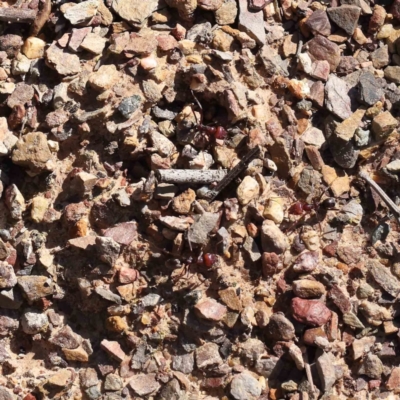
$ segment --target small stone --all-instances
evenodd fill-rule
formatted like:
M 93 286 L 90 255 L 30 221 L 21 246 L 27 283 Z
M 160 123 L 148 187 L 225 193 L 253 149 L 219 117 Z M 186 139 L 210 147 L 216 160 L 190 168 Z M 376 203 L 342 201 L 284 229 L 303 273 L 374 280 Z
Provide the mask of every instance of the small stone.
M 34 311 L 26 311 L 22 316 L 21 321 L 21 325 L 24 332 L 25 333 L 30 335 L 34 335 L 41 332 L 45 332 L 47 330 L 49 323 L 48 318 L 46 314 Z
M 88 33 L 85 37 L 80 46 L 81 48 L 90 52 L 97 55 L 102 54 L 103 51 L 108 40 L 94 33 Z
M 146 396 L 158 392 L 161 386 L 156 379 L 156 374 L 152 373 L 148 374 L 140 374 L 136 375 L 129 381 L 129 385 L 134 392 L 139 396 Z
M 342 120 L 346 119 L 350 117 L 352 113 L 351 108 L 351 101 L 348 95 L 349 89 L 346 82 L 332 74 L 331 74 L 325 86 L 325 95 L 326 105 L 327 109 L 337 116 Z
M 383 321 L 388 321 L 393 319 L 390 311 L 384 307 L 382 307 L 375 303 L 365 300 L 359 305 L 359 309 L 363 314 L 369 323 L 375 326 L 381 325 Z
M 343 314 L 343 322 L 353 328 L 357 328 L 361 329 L 365 328 L 365 327 L 354 313 L 350 312 L 348 313 Z
M 318 35 L 329 36 L 331 33 L 331 25 L 328 18 L 327 14 L 325 10 L 315 10 L 306 20 L 305 24 L 310 30 L 314 36 Z
M 75 349 L 68 349 L 66 348 L 62 349 L 62 351 L 65 357 L 68 361 L 72 361 L 87 362 L 89 361 L 89 357 L 88 353 L 81 347 L 79 347 Z
M 195 308 L 196 314 L 201 318 L 217 322 L 223 319 L 227 311 L 227 308 L 219 303 L 215 300 L 211 298 L 207 298 L 202 300 L 196 304 Z
M 329 17 L 334 23 L 345 31 L 349 36 L 353 34 L 357 25 L 359 17 L 361 13 L 361 8 L 351 5 L 343 5 L 339 7 L 332 7 L 327 9 L 327 13 Z
M 128 97 L 123 99 L 118 107 L 118 111 L 122 114 L 124 118 L 129 119 L 133 114 L 140 106 L 142 101 L 142 98 L 138 95 L 134 95 L 130 97 Z
M 311 272 L 318 266 L 319 258 L 318 252 L 308 251 L 307 251 L 298 256 L 293 266 L 293 270 L 296 272 Z
M 0 51 L 4 51 L 9 58 L 14 58 L 19 52 L 23 44 L 23 40 L 22 40 L 21 36 L 12 34 L 6 34 L 1 36 L 0 41 Z
M 17 283 L 17 278 L 14 272 L 14 271 L 13 267 L 6 262 L 0 262 L 0 289 L 10 288 L 14 287 Z M 7 250 L 5 253 L 6 257 L 3 258 L 7 258 L 8 255 Z M 1 241 L 3 245 L 5 244 Z M 6 250 L 7 248 L 4 246 Z
M 263 14 L 261 11 L 257 12 L 253 12 L 249 11 L 248 6 L 248 0 L 239 0 L 239 15 L 238 28 L 243 31 L 247 33 L 250 37 L 256 40 L 259 44 L 264 45 L 266 39 Z
M 296 296 L 303 298 L 313 298 L 322 296 L 326 292 L 324 285 L 319 282 L 305 279 L 303 279 L 298 281 L 294 281 L 292 285 L 293 291 Z
M 287 237 L 272 220 L 265 220 L 262 225 L 261 232 L 261 237 L 262 247 L 263 251 L 268 252 L 274 252 L 278 254 L 282 253 L 287 249 L 289 245 Z
M 273 340 L 279 341 L 283 340 L 284 341 L 288 341 L 292 340 L 295 336 L 295 329 L 291 321 L 286 318 L 282 312 L 277 312 L 272 315 L 266 328 L 266 332 L 267 336 Z
M 337 379 L 336 375 L 335 364 L 334 366 L 335 358 L 333 354 L 324 352 L 317 360 L 316 365 L 317 369 L 322 385 L 322 389 L 327 392 L 329 392 L 333 386 Z
M 126 355 L 125 354 L 121 348 L 118 342 L 114 341 L 109 341 L 105 339 L 100 343 L 101 348 L 107 352 L 110 356 L 114 358 L 118 361 L 121 362 L 125 359 Z
M 61 328 L 57 330 L 53 330 L 50 337 L 49 342 L 63 349 L 74 349 L 78 347 L 82 342 L 82 338 L 77 334 L 73 331 L 69 325 L 66 325 Z
M 264 209 L 263 215 L 264 217 L 273 221 L 277 224 L 283 223 L 282 222 L 284 218 L 284 211 L 282 206 L 280 202 L 272 199 L 270 199 Z
M 41 132 L 31 132 L 19 138 L 12 156 L 12 161 L 16 164 L 27 168 L 35 172 L 39 172 L 48 169 L 48 161 L 52 158 L 52 154 L 49 148 L 46 135 Z
M 115 242 L 119 244 L 128 246 L 133 240 L 137 239 L 138 235 L 137 230 L 137 224 L 134 220 L 129 222 L 123 222 L 105 230 L 104 235 L 106 237 L 112 238 Z
M 173 199 L 172 206 L 172 208 L 176 213 L 185 215 L 189 213 L 191 209 L 192 205 L 196 198 L 196 194 L 194 190 L 191 189 L 190 188 Z
M 359 370 L 359 374 L 367 375 L 369 378 L 374 379 L 381 379 L 381 376 L 383 372 L 383 366 L 382 362 L 379 358 L 379 357 L 373 354 L 369 353 L 364 359 Z
M 305 144 L 314 146 L 319 149 L 320 149 L 325 142 L 325 137 L 323 133 L 320 129 L 314 127 L 310 127 L 301 135 L 301 139 Z
M 387 45 L 384 46 L 379 48 L 373 52 L 370 55 L 374 68 L 379 69 L 380 69 L 388 65 L 390 61 L 388 47 Z
M 332 153 L 337 164 L 343 168 L 353 168 L 357 161 L 360 151 L 357 149 L 352 141 L 348 141 L 347 143 L 339 138 L 332 138 L 330 149 Z M 334 184 L 338 189 L 345 182 L 339 182 L 342 178 L 346 178 L 348 181 L 348 177 L 340 177 L 332 183 L 331 188 Z
M 44 50 L 46 45 L 46 42 L 36 37 L 28 37 L 25 41 L 23 46 L 21 50 L 28 59 L 33 59 L 42 58 L 44 54 Z
M 327 323 L 331 319 L 332 313 L 321 301 L 317 300 L 307 300 L 296 297 L 297 298 L 292 299 L 291 308 L 292 308 L 293 316 L 297 321 L 311 326 L 321 326 Z
M 237 189 L 237 194 L 240 204 L 245 205 L 246 205 L 252 200 L 258 197 L 260 188 L 259 189 L 259 185 L 255 179 L 249 176 L 246 176 L 241 183 Z
M 98 8 L 99 2 L 98 0 L 88 0 L 82 2 L 78 4 L 74 4 L 67 9 L 64 14 L 64 17 L 70 21 L 72 25 L 77 25 L 85 22 L 89 20 L 95 16 Z
M 96 249 L 100 256 L 100 259 L 111 266 L 113 266 L 115 262 L 119 255 L 120 249 L 120 245 L 110 237 L 96 237 Z
M 233 398 L 237 400 L 254 400 L 258 399 L 261 394 L 262 389 L 261 385 L 257 379 L 253 377 L 250 373 L 246 372 L 242 372 L 241 374 L 234 376 L 231 382 L 230 389 L 230 393 Z
M 361 102 L 367 105 L 371 106 L 375 104 L 383 97 L 384 93 L 382 89 L 375 78 L 374 75 L 369 72 L 365 72 L 360 76 L 360 80 L 358 85 L 359 93 L 359 98 Z
M 372 133 L 368 130 L 364 130 L 360 128 L 358 128 L 355 133 L 354 139 L 357 146 L 360 147 L 366 146 L 369 144 L 370 140 L 370 133 Z
M 348 118 L 338 125 L 334 133 L 341 139 L 346 142 L 350 141 L 354 136 L 356 130 L 359 126 L 365 114 L 365 110 L 359 109 Z
M 74 52 L 77 52 L 81 44 L 87 35 L 91 32 L 91 28 L 90 27 L 87 27 L 78 29 L 76 28 L 72 29 L 72 31 L 70 39 L 68 45 L 68 49 Z
M 61 49 L 54 44 L 53 44 L 46 50 L 46 57 L 48 64 L 52 66 L 60 75 L 71 75 L 76 74 L 81 72 L 81 67 L 79 58 L 77 55 L 71 54 Z
M 238 296 L 235 288 L 231 287 L 229 287 L 229 288 L 221 290 L 218 293 L 220 297 L 224 304 L 226 304 L 230 309 L 241 312 L 242 308 L 242 304 L 239 297 Z
M 307 231 L 303 231 L 301 234 L 301 239 L 304 243 L 307 249 L 313 252 L 317 251 L 320 247 L 320 245 L 319 236 L 317 232 L 313 230 L 309 230 Z
M 223 361 L 219 353 L 219 346 L 214 343 L 208 342 L 201 346 L 196 348 L 195 354 L 196 364 L 199 369 L 203 370 L 211 368 L 216 367 L 221 364 Z
M 218 25 L 229 25 L 234 23 L 236 19 L 238 11 L 237 4 L 236 0 L 224 0 L 224 1 L 221 7 L 217 10 L 214 13 L 216 21 Z
M 194 353 L 188 353 L 190 354 L 186 354 L 172 357 L 172 368 L 185 374 L 191 374 L 194 368 Z
M 52 283 L 50 279 L 44 276 L 38 276 L 32 275 L 30 276 L 22 276 L 18 277 L 18 285 L 23 293 L 30 303 L 40 299 L 40 298 L 48 296 L 53 294 L 53 287 Z
M 33 99 L 34 93 L 33 87 L 30 86 L 22 82 L 21 83 L 16 84 L 15 89 L 12 93 L 7 99 L 7 103 L 8 107 L 12 109 L 17 106 L 23 106 L 27 103 Z
M 400 83 L 400 66 L 389 66 L 385 68 L 384 73 L 385 78 L 398 84 Z
M 364 212 L 363 208 L 362 207 L 357 201 L 353 200 L 352 200 L 341 209 L 341 212 L 339 216 L 338 215 L 338 220 L 342 222 L 343 223 L 349 223 L 358 224 L 361 222 Z
M 340 62 L 340 50 L 337 45 L 326 38 L 322 36 L 317 36 L 311 40 L 307 43 L 308 47 L 308 52 L 310 55 L 312 60 L 325 60 L 329 62 L 331 72 L 335 71 Z
M 101 297 L 106 300 L 113 302 L 120 305 L 122 302 L 121 297 L 114 293 L 110 290 L 106 288 L 99 286 L 95 288 L 95 292 Z
M 386 388 L 389 390 L 395 391 L 395 393 L 398 393 L 400 389 L 400 367 L 394 367 L 390 374 L 390 375 L 386 383 Z
M 88 82 L 95 90 L 102 92 L 109 89 L 117 83 L 119 79 L 119 74 L 114 64 L 110 65 L 103 65 L 95 72 L 90 75 Z
M 375 344 L 376 338 L 372 336 L 368 337 L 364 337 L 360 339 L 355 339 L 352 344 L 353 355 L 353 359 L 355 360 L 359 359 L 369 352 Z
M 295 55 L 297 50 L 298 42 L 299 40 L 298 35 L 294 34 L 295 35 L 289 35 L 285 37 L 282 47 L 283 53 L 286 58 L 292 55 Z
M 310 76 L 316 79 L 320 80 L 325 81 L 328 79 L 330 72 L 330 67 L 329 63 L 325 60 L 318 60 L 314 62 L 313 62 L 311 67 Z
M 366 267 L 369 271 L 374 279 L 382 288 L 384 290 L 392 296 L 397 297 L 400 292 L 400 283 L 396 277 L 391 274 L 390 270 L 376 260 L 371 259 L 366 262 Z
M 194 215 L 194 223 L 190 227 L 188 233 L 188 238 L 190 242 L 199 244 L 203 244 L 207 243 L 209 239 L 209 235 L 217 226 L 220 217 L 218 213 L 212 213 L 206 212 L 199 215 Z
M 112 3 L 112 9 L 123 19 L 137 27 L 141 27 L 152 14 L 152 13 L 158 9 L 159 4 L 159 0 L 149 0 L 144 2 L 140 0 L 114 0 Z
M 382 140 L 387 136 L 396 128 L 398 124 L 397 119 L 393 117 L 389 111 L 386 111 L 379 114 L 373 119 L 372 124 L 372 131 L 374 135 L 376 140 Z
M 123 382 L 119 376 L 115 374 L 108 374 L 105 379 L 104 384 L 104 389 L 107 391 L 117 391 L 123 388 Z

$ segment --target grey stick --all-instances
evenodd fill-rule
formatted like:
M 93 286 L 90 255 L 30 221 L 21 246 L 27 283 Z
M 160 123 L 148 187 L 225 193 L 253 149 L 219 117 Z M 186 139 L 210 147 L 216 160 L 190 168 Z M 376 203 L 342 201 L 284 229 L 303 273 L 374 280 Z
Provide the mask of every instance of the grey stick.
M 166 170 L 157 170 L 156 174 L 157 178 L 160 182 L 173 183 L 182 184 L 186 183 L 197 184 L 208 184 L 221 181 L 227 174 L 227 170 L 190 170 L 182 169 L 168 169 Z
M 365 171 L 359 171 L 359 176 L 367 182 L 375 191 L 381 198 L 391 211 L 395 214 L 396 214 L 398 222 L 400 223 L 400 211 L 399 207 L 395 204 L 383 190 Z

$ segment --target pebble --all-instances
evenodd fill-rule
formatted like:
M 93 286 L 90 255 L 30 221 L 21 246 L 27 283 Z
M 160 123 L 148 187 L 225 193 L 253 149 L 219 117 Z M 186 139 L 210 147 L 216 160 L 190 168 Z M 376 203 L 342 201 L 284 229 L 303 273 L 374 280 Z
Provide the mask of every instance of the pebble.
M 302 280 L 294 281 L 292 285 L 293 291 L 296 296 L 303 298 L 313 298 L 322 296 L 326 292 L 324 285 L 317 281 L 308 280 L 303 278 Z
M 400 292 L 400 283 L 396 277 L 391 274 L 390 270 L 382 265 L 379 261 L 371 259 L 367 261 L 366 266 L 373 278 L 379 286 L 393 297 L 397 297 Z
M 30 310 L 32 311 L 26 311 L 22 316 L 21 321 L 21 325 L 24 332 L 25 333 L 30 335 L 34 335 L 41 332 L 44 332 L 48 329 L 49 323 L 47 315 L 36 311 Z
M 185 374 L 189 374 L 193 371 L 194 367 L 194 353 L 190 353 L 188 354 L 173 356 L 172 361 L 172 368 Z
M 355 131 L 354 139 L 357 146 L 360 147 L 366 146 L 368 145 L 370 141 L 371 133 L 369 130 L 364 130 L 360 128 L 357 128 L 356 133 Z
M 91 87 L 97 91 L 102 92 L 109 89 L 118 82 L 119 76 L 118 72 L 115 65 L 102 65 L 97 71 L 92 73 L 89 77 L 88 82 Z
M 112 4 L 112 9 L 124 20 L 133 25 L 137 27 L 141 27 L 151 15 L 158 7 L 158 0 L 149 0 L 145 2 L 138 0 L 115 0 Z
M 298 272 L 311 272 L 317 268 L 319 261 L 319 256 L 318 252 L 308 251 L 306 251 L 297 257 L 293 266 L 293 271 Z
M 323 352 L 323 354 L 319 356 L 316 362 L 317 371 L 322 384 L 322 389 L 328 393 L 332 388 L 337 379 L 335 365 L 335 358 L 333 354 Z
M 262 389 L 261 385 L 257 379 L 253 377 L 250 373 L 242 372 L 241 374 L 234 376 L 231 382 L 230 389 L 230 393 L 233 398 L 237 400 L 254 400 L 258 399 L 261 394 Z
M 307 19 L 305 24 L 316 37 L 316 35 L 329 36 L 332 30 L 331 25 L 329 21 L 328 16 L 325 10 L 320 10 L 316 9 Z
M 382 362 L 379 358 L 379 357 L 373 354 L 369 353 L 364 359 L 359 370 L 359 374 L 362 374 L 367 376 L 372 379 L 380 379 L 383 372 L 383 366 Z
M 203 318 L 208 320 L 217 322 L 223 319 L 227 312 L 227 308 L 219 303 L 215 300 L 211 298 L 206 298 L 197 303 L 195 307 L 195 311 L 200 318 Z
M 294 339 L 295 335 L 295 329 L 291 321 L 285 317 L 282 312 L 277 312 L 272 315 L 266 328 L 266 332 L 267 336 L 274 340 L 278 341 L 282 340 L 287 341 Z
M 78 55 L 70 54 L 57 47 L 57 45 L 53 44 L 46 50 L 45 54 L 48 64 L 52 66 L 59 74 L 64 76 L 73 75 L 81 72 L 81 68 L 80 61 Z
M 359 92 L 359 100 L 363 103 L 367 105 L 372 106 L 378 102 L 383 97 L 384 93 L 382 89 L 372 73 L 367 71 L 363 73 L 360 77 L 358 85 Z
M 214 343 L 208 342 L 203 345 L 196 348 L 195 353 L 195 358 L 197 367 L 201 370 L 204 370 L 216 367 L 221 364 L 223 361 L 220 355 L 219 350 L 219 346 Z
M 326 106 L 328 110 L 341 119 L 344 120 L 350 117 L 352 113 L 351 108 L 351 101 L 348 95 L 349 89 L 347 85 L 343 80 L 332 74 L 331 73 L 325 86 L 325 96 Z
M 253 178 L 249 176 L 246 176 L 238 187 L 237 190 L 237 195 L 239 202 L 241 205 L 245 205 L 249 204 L 252 200 L 258 197 L 259 195 L 260 188 L 258 182 Z
M 129 385 L 136 395 L 141 396 L 146 396 L 156 392 L 160 389 L 161 385 L 157 382 L 156 378 L 156 374 L 152 373 L 148 374 L 140 374 L 136 375 L 129 381 Z
M 99 4 L 99 0 L 88 0 L 82 2 L 78 4 L 71 4 L 64 13 L 64 17 L 69 20 L 72 25 L 76 25 L 81 24 L 94 17 L 97 11 Z
M 217 24 L 222 25 L 229 25 L 234 23 L 236 19 L 238 13 L 238 9 L 236 0 L 224 0 L 224 2 L 219 9 L 214 12 L 215 17 Z
M 337 45 L 326 38 L 322 36 L 317 36 L 310 40 L 307 45 L 308 49 L 308 53 L 310 54 L 312 60 L 325 60 L 329 62 L 331 72 L 335 71 L 338 66 L 340 62 L 340 50 Z
M 353 139 L 355 132 L 359 126 L 365 114 L 365 110 L 359 109 L 337 126 L 335 131 L 335 135 L 344 141 L 347 142 Z
M 279 228 L 274 222 L 269 220 L 265 220 L 262 225 L 261 230 L 261 239 L 262 247 L 263 251 L 268 252 L 274 252 L 278 254 L 282 253 L 287 249 L 289 245 L 287 237 Z
M 351 223 L 356 225 L 360 223 L 364 214 L 364 212 L 363 208 L 357 201 L 353 200 L 352 200 L 342 208 L 340 213 L 337 218 L 343 223 Z
M 397 392 L 400 388 L 400 367 L 394 367 L 391 372 L 389 377 L 386 383 L 386 388 L 389 390 L 395 391 Z
M 29 303 L 31 303 L 43 297 L 53 294 L 53 290 L 54 290 L 52 282 L 48 277 L 31 275 L 31 276 L 18 276 L 18 285 L 22 292 L 24 296 L 28 299 Z
M 107 42 L 107 39 L 104 38 L 94 33 L 88 33 L 85 37 L 80 46 L 80 48 L 81 48 L 90 52 L 97 55 L 102 54 Z
M 120 362 L 121 362 L 125 359 L 126 355 L 121 348 L 120 344 L 118 342 L 114 341 L 109 341 L 105 339 L 103 339 L 100 344 L 101 348 L 105 351 L 113 358 Z
M 264 209 L 263 216 L 266 218 L 271 220 L 277 224 L 279 224 L 283 222 L 284 216 L 284 211 L 282 206 L 280 202 L 272 199 L 273 200 L 269 200 L 265 208 Z
M 262 11 L 256 12 L 251 12 L 248 8 L 248 0 L 238 0 L 239 6 L 239 11 L 238 28 L 243 31 L 247 33 L 250 37 L 256 40 L 259 44 L 264 45 L 266 38 L 264 23 L 264 19 Z
M 322 147 L 326 140 L 324 135 L 322 131 L 319 129 L 314 127 L 310 127 L 301 135 L 301 139 L 305 144 L 314 146 L 319 149 Z
M 13 267 L 6 262 L 0 262 L 0 289 L 10 288 L 14 287 L 17 283 L 17 278 L 14 272 L 14 271 Z M 4 259 L 8 257 L 8 252 L 7 254 L 6 248 L 3 242 L 5 254 L 2 258 Z
M 379 48 L 373 52 L 371 53 L 370 57 L 373 64 L 374 68 L 379 69 L 380 69 L 388 65 L 390 61 L 389 53 L 387 44 L 384 46 Z
M 329 17 L 334 23 L 345 31 L 350 37 L 354 32 L 357 26 L 358 20 L 360 16 L 361 12 L 361 8 L 351 5 L 346 4 L 339 7 L 332 7 L 327 9 L 327 13 Z
M 384 111 L 379 114 L 373 119 L 372 124 L 372 132 L 374 135 L 376 140 L 382 140 L 387 136 L 397 127 L 398 123 L 396 119 L 392 115 L 389 111 Z
M 327 323 L 331 319 L 332 313 L 321 301 L 317 300 L 307 300 L 296 297 L 297 298 L 292 299 L 291 307 L 294 318 L 299 322 L 312 326 L 321 326 Z

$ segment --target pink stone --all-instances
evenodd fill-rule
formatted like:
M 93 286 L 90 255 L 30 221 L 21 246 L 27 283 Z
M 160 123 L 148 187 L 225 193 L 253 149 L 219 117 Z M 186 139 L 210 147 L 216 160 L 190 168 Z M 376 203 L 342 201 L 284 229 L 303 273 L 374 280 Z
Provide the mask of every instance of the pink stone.
M 83 236 L 85 237 L 80 237 L 72 239 L 71 238 L 68 242 L 71 246 L 85 250 L 87 247 L 96 245 L 95 244 L 96 238 L 95 236 Z
M 134 282 L 138 277 L 138 272 L 135 270 L 136 269 L 123 267 L 119 271 L 119 282 L 123 284 L 126 284 Z
M 249 9 L 255 11 L 259 11 L 265 8 L 267 4 L 271 3 L 273 1 L 267 0 L 250 0 L 249 3 Z
M 118 224 L 108 229 L 104 232 L 104 236 L 110 237 L 119 244 L 128 245 L 137 238 L 137 223 L 133 221 L 129 222 L 126 222 Z
M 121 362 L 123 361 L 126 356 L 124 352 L 121 348 L 119 343 L 115 341 L 109 341 L 105 339 L 101 342 L 101 348 L 107 352 L 110 356 Z
M 159 35 L 158 37 L 157 35 L 158 46 L 160 50 L 164 51 L 168 51 L 173 49 L 177 47 L 178 46 L 178 42 L 177 41 L 173 36 L 169 35 Z
M 202 318 L 214 321 L 219 321 L 225 316 L 227 312 L 227 308 L 219 303 L 215 300 L 211 298 L 207 298 L 203 300 L 196 304 L 195 309 L 197 314 Z
M 77 29 L 73 29 L 72 32 L 70 40 L 68 46 L 69 49 L 76 52 L 83 41 L 87 35 L 91 32 L 91 28 L 89 27 L 84 27 L 86 28 Z
M 297 298 L 292 299 L 292 303 L 291 305 L 293 316 L 297 321 L 307 325 L 314 326 L 321 326 L 325 324 L 331 319 L 332 313 L 321 301 L 317 300 L 310 300 L 302 299 L 297 297 Z
M 312 70 L 310 74 L 313 78 L 318 79 L 325 81 L 327 80 L 330 73 L 330 66 L 327 60 L 316 60 L 312 65 Z

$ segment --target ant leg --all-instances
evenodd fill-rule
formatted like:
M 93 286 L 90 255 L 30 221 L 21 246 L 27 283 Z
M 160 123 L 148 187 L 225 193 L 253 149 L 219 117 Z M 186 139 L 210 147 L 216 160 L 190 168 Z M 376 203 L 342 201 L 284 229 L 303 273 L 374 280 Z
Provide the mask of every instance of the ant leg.
M 198 106 L 200 110 L 200 124 L 195 113 L 193 111 L 194 117 L 195 115 L 196 122 L 198 126 L 203 124 L 203 108 L 201 104 L 195 95 L 192 89 L 191 91 L 193 98 L 194 96 L 195 101 Z

